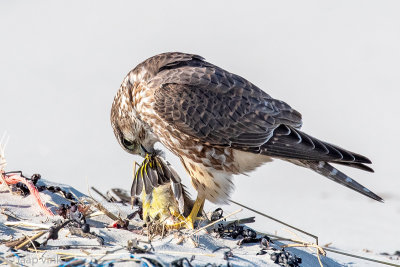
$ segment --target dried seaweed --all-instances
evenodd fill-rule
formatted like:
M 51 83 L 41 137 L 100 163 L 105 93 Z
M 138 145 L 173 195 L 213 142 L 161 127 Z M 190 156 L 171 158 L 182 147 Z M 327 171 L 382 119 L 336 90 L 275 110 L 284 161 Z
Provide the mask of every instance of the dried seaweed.
M 100 236 L 93 232 L 85 231 L 83 229 L 75 227 L 69 227 L 68 229 L 72 235 L 73 235 L 77 236 L 91 239 L 95 239 L 98 241 L 99 245 L 104 245 L 104 238 Z

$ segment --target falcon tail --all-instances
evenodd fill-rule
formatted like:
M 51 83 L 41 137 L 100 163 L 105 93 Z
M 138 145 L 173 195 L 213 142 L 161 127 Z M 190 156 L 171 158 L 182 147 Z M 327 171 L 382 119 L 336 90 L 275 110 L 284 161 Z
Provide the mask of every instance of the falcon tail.
M 298 165 L 309 168 L 326 177 L 358 192 L 375 200 L 382 202 L 384 200 L 328 163 L 338 164 L 359 169 L 373 173 L 373 169 L 366 165 L 372 163 L 369 159 L 359 154 L 349 151 L 337 146 L 320 140 L 292 127 L 285 125 L 281 125 L 273 131 L 273 135 L 268 142 L 261 147 L 261 153 L 267 155 L 280 158 Z
M 303 165 L 328 178 L 349 188 L 358 192 L 368 197 L 378 201 L 383 202 L 383 199 L 368 189 L 351 178 L 331 165 L 327 162 L 323 161 L 300 161 Z

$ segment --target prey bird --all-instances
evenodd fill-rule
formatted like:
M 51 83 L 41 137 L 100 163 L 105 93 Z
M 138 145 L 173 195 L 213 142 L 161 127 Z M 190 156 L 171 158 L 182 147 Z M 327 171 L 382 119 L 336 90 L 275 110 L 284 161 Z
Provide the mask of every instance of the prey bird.
M 167 229 L 179 229 L 183 227 L 192 227 L 192 224 L 188 224 L 184 217 L 189 215 L 193 207 L 193 202 L 181 181 L 181 179 L 178 174 L 168 161 L 164 160 L 162 151 L 156 150 L 149 154 L 145 154 L 145 159 L 134 174 L 134 178 L 131 190 L 131 197 L 141 196 L 142 215 L 145 222 L 153 222 L 157 224 L 164 224 Z M 203 213 L 199 211 L 200 217 Z
M 310 169 L 330 179 L 377 201 L 383 201 L 380 197 L 330 164 L 337 164 L 373 172 L 366 164 L 372 163 L 368 158 L 340 147 L 320 140 L 301 131 L 302 121 L 301 114 L 282 101 L 273 98 L 265 92 L 241 76 L 234 74 L 208 62 L 202 56 L 176 52 L 160 54 L 149 58 L 130 71 L 124 79 L 113 101 L 111 112 L 111 122 L 114 133 L 119 143 L 127 152 L 145 157 L 155 152 L 154 144 L 160 142 L 180 159 L 191 179 L 192 184 L 198 193 L 191 212 L 185 219 L 192 229 L 198 214 L 202 209 L 205 199 L 215 203 L 227 202 L 234 187 L 232 181 L 232 175 L 249 173 L 264 163 L 279 159 Z M 167 184 L 169 178 L 158 179 L 150 175 L 141 176 L 141 181 L 136 181 L 135 194 L 139 193 L 144 184 L 146 190 Z

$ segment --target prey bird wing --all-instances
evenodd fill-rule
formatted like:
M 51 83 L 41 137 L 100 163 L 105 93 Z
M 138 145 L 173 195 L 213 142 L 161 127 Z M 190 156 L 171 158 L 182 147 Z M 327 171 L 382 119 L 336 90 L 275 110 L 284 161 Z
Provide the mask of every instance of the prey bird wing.
M 156 154 L 161 152 L 157 152 L 147 156 L 140 166 L 136 172 L 132 183 L 131 190 L 131 196 L 138 196 L 142 193 L 143 189 L 147 196 L 152 193 L 153 188 L 170 183 L 171 183 L 172 192 L 179 205 L 179 208 L 182 212 L 184 204 L 184 190 L 182 186 L 180 177 L 176 171 L 169 162 L 165 160 L 160 156 Z

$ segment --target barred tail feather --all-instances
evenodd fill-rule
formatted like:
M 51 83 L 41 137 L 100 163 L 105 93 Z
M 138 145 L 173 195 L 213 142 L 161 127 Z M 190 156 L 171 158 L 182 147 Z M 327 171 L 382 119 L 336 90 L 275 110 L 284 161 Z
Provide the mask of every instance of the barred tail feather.
M 383 199 L 368 189 L 351 178 L 331 165 L 327 162 L 323 161 L 298 161 L 304 166 L 310 168 L 316 172 L 334 181 L 343 185 L 364 195 L 378 201 L 383 202 Z

